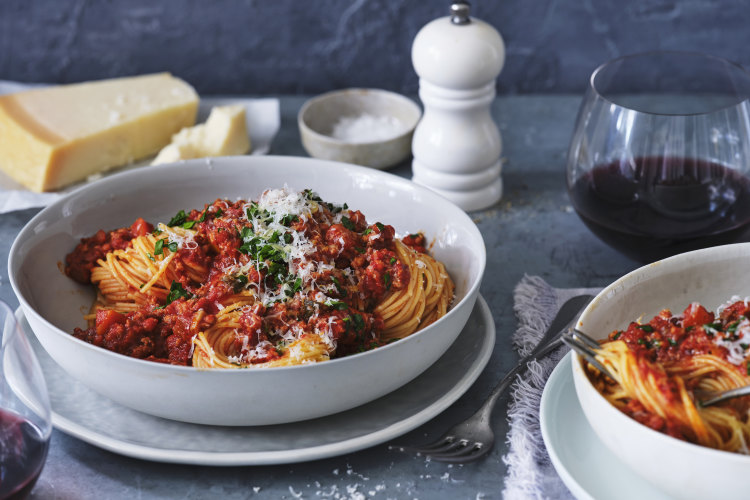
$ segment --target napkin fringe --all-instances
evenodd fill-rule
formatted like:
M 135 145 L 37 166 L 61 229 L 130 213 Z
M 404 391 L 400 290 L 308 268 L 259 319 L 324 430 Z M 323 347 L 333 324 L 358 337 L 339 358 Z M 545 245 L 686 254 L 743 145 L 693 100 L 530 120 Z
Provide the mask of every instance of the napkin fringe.
M 513 343 L 521 356 L 525 356 L 537 345 L 558 307 L 558 298 L 554 288 L 549 285 L 541 277 L 525 275 L 521 281 L 517 284 L 514 290 L 514 311 L 520 324 L 513 336 Z
M 508 413 L 510 428 L 506 439 L 509 445 L 509 452 L 502 458 L 507 467 L 503 496 L 507 500 L 520 500 L 567 499 L 572 497 L 554 469 L 543 442 L 539 420 L 539 406 L 544 385 L 551 372 L 568 349 L 562 347 L 543 360 L 529 362 L 527 371 L 514 382 Z M 570 293 L 560 293 L 540 277 L 525 275 L 514 289 L 514 310 L 520 324 L 513 337 L 513 344 L 522 356 L 528 354 L 539 341 L 558 310 L 562 300 L 567 300 Z

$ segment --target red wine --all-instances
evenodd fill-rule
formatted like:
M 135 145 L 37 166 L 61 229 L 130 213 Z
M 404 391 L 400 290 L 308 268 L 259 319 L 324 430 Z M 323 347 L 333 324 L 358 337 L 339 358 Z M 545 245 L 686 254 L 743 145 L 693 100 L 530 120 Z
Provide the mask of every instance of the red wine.
M 603 241 L 618 250 L 638 260 L 648 262 L 690 250 L 734 242 L 746 237 L 746 230 L 750 229 L 750 180 L 735 170 L 711 161 L 692 158 L 668 157 L 638 157 L 629 162 L 616 162 L 596 166 L 577 180 L 568 190 L 574 207 L 585 224 Z
M 41 472 L 46 458 L 49 442 L 35 425 L 19 415 L 0 409 L 0 500 L 22 500 L 28 496 Z

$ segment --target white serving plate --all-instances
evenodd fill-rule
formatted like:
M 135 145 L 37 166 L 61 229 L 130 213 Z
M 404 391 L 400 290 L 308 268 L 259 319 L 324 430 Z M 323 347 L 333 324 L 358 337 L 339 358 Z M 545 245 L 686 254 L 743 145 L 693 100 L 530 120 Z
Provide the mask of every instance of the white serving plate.
M 544 442 L 553 465 L 565 485 L 578 500 L 668 500 L 668 496 L 647 482 L 626 465 L 613 453 L 607 448 L 590 426 L 584 415 L 575 393 L 571 365 L 572 354 L 567 354 L 553 371 L 544 387 L 540 407 L 540 426 Z
M 123 405 L 153 415 L 188 422 L 218 425 L 269 425 L 310 419 L 350 409 L 382 396 L 406 384 L 432 365 L 454 341 L 468 319 L 478 294 L 486 258 L 484 243 L 476 226 L 464 212 L 440 196 L 399 177 L 371 169 L 305 158 L 261 156 L 257 157 L 232 157 L 190 161 L 121 173 L 80 188 L 41 211 L 22 230 L 11 248 L 9 260 L 10 281 L 34 333 L 51 356 L 71 375 L 95 391 Z M 204 370 L 144 361 L 117 354 L 81 341 L 69 335 L 75 327 L 86 327 L 81 314 L 89 308 L 94 296 L 92 288 L 74 283 L 59 270 L 65 257 L 81 239 L 101 229 L 128 226 L 139 216 L 153 222 L 167 220 L 179 210 L 200 207 L 218 198 L 257 198 L 265 188 L 287 186 L 293 190 L 312 189 L 328 201 L 344 203 L 362 211 L 370 220 L 392 224 L 400 236 L 422 230 L 432 240 L 432 253 L 444 262 L 456 285 L 456 299 L 449 313 L 427 328 L 402 340 L 371 351 L 318 364 L 258 370 Z

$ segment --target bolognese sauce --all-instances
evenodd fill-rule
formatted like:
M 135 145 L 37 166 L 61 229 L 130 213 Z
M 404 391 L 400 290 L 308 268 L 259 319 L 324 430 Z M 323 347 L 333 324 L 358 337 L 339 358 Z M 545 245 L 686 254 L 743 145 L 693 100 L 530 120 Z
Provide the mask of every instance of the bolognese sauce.
M 399 307 L 417 305 L 414 314 L 419 316 L 416 328 L 426 319 L 444 314 L 452 296 L 453 286 L 442 265 L 426 254 L 422 235 L 411 235 L 401 242 L 392 226 L 378 222 L 369 224 L 362 212 L 324 201 L 309 189 L 298 194 L 282 190 L 269 190 L 257 201 L 218 199 L 200 209 L 178 212 L 170 221 L 155 226 L 138 217 L 130 227 L 98 232 L 82 240 L 66 259 L 66 274 L 78 282 L 96 284 L 99 294 L 87 329 L 76 329 L 74 335 L 82 340 L 128 356 L 181 365 L 193 365 L 197 344 L 214 363 L 215 351 L 237 366 L 261 365 L 292 356 L 286 351 L 310 345 L 309 341 L 325 347 L 325 357 L 341 356 L 377 347 L 393 339 L 387 334 Z M 406 298 L 397 306 L 384 306 L 384 299 L 400 294 Z M 438 269 L 429 280 L 422 268 Z
M 736 398 L 706 409 L 697 402 L 700 394 L 750 385 L 750 301 L 735 297 L 712 312 L 699 303 L 691 303 L 678 315 L 666 308 L 647 322 L 633 321 L 624 329 L 611 332 L 596 358 L 611 371 L 614 381 L 587 364 L 587 373 L 598 390 L 617 408 L 640 423 L 676 438 L 716 448 L 747 453 L 750 440 L 750 397 Z

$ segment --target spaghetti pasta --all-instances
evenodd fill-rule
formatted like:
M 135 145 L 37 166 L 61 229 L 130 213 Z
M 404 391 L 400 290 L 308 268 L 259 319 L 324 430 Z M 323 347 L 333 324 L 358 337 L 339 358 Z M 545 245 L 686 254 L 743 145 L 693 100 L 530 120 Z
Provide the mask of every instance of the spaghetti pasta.
M 745 453 L 749 453 L 750 435 L 750 397 L 737 398 L 713 406 L 703 407 L 696 403 L 696 394 L 730 389 L 750 384 L 750 308 L 747 301 L 736 297 L 719 308 L 715 315 L 696 303 L 691 304 L 681 315 L 673 316 L 669 310 L 664 310 L 647 323 L 631 322 L 627 329 L 612 332 L 598 351 L 598 359 L 613 375 L 615 382 L 603 375 L 593 366 L 585 364 L 588 375 L 597 390 L 617 408 L 643 424 L 677 438 L 716 449 Z
M 132 226 L 85 238 L 66 259 L 66 273 L 75 280 L 95 285 L 98 295 L 89 315 L 90 328 L 75 330 L 76 337 L 120 353 L 152 360 L 205 368 L 270 367 L 317 362 L 377 347 L 412 334 L 445 315 L 453 299 L 454 286 L 443 264 L 426 253 L 424 236 L 418 233 L 398 240 L 392 226 L 368 223 L 361 212 L 326 202 L 309 190 L 297 193 L 281 189 L 267 191 L 256 201 L 217 200 L 200 210 L 181 211 L 168 222 L 154 227 L 139 218 Z

